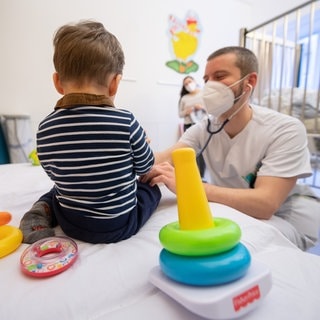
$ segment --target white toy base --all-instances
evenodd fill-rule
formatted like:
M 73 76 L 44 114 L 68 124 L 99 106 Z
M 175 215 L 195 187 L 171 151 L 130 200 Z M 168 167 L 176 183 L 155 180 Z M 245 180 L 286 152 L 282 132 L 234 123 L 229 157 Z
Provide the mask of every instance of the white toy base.
M 263 264 L 252 259 L 251 264 L 246 275 L 242 278 L 234 282 L 218 286 L 190 286 L 176 282 L 168 278 L 161 270 L 159 266 L 154 267 L 151 271 L 149 277 L 149 281 L 179 303 L 192 312 L 208 319 L 214 319 L 218 320 L 233 319 L 240 317 L 252 310 L 262 301 L 271 289 L 272 283 L 271 274 L 268 268 Z

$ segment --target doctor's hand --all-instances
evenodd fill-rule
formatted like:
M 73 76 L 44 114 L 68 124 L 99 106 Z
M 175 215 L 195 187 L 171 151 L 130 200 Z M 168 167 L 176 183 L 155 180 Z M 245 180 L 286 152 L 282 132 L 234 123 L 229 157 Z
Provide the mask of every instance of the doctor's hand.
M 150 171 L 145 175 L 140 178 L 140 181 L 144 183 L 148 183 L 152 186 L 162 183 L 165 184 L 168 189 L 174 193 L 176 193 L 176 187 L 175 174 L 174 167 L 168 162 L 164 162 L 159 164 L 154 165 Z

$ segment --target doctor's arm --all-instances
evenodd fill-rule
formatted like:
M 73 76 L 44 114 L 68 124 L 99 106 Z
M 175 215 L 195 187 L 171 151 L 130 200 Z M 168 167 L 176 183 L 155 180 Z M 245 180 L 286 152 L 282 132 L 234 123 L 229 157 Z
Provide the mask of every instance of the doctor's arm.
M 146 174 L 140 177 L 140 181 L 144 183 L 148 183 L 153 186 L 157 184 L 165 184 L 169 190 L 176 194 L 175 181 L 175 175 L 172 158 L 172 152 L 177 149 L 182 148 L 189 147 L 189 145 L 181 142 L 177 142 L 176 144 L 169 148 L 164 151 L 154 153 L 155 159 L 155 163 L 152 169 Z
M 209 184 L 204 184 L 204 186 L 208 201 L 220 203 L 229 206 L 255 218 L 268 220 L 278 210 L 287 197 L 289 193 L 295 185 L 297 180 L 297 177 L 285 178 L 266 176 L 258 176 L 255 183 L 255 187 L 252 189 L 237 189 L 220 187 Z
M 190 146 L 186 144 L 181 142 L 177 142 L 171 147 L 163 151 L 159 152 L 155 152 L 155 163 L 156 165 L 162 163 L 167 162 L 171 164 L 173 163 L 172 160 L 172 152 L 177 149 L 182 148 L 188 147 Z
M 211 184 L 205 183 L 203 184 L 208 201 L 224 204 L 255 218 L 267 220 L 271 218 L 274 213 L 278 210 L 287 197 L 289 193 L 295 185 L 297 180 L 297 177 L 285 178 L 266 176 L 258 176 L 255 183 L 255 187 L 251 189 L 231 188 L 221 187 Z M 144 178 L 144 182 L 148 182 L 152 185 L 162 183 L 166 185 L 168 189 L 175 193 L 176 193 L 175 173 L 174 168 L 170 162 L 167 161 L 156 164 L 148 174 Z

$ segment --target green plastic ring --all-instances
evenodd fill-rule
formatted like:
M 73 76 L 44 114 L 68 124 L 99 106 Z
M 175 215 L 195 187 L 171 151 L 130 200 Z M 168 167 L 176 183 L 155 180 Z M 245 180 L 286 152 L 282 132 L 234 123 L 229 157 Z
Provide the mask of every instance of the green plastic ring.
M 161 243 L 165 249 L 172 253 L 188 256 L 203 256 L 221 253 L 231 249 L 240 241 L 241 235 L 241 230 L 237 223 L 225 218 L 214 218 L 214 226 L 208 229 L 196 230 L 181 230 L 178 221 L 166 225 L 160 230 L 159 237 Z

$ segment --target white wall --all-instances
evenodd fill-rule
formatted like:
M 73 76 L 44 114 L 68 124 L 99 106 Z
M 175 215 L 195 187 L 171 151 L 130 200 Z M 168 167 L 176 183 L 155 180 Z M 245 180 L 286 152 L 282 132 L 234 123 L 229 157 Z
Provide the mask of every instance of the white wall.
M 171 145 L 177 138 L 179 120 L 177 113 L 177 103 L 183 75 L 177 73 L 166 67 L 165 62 L 172 59 L 167 32 L 169 14 L 174 14 L 182 20 L 190 9 L 196 12 L 200 18 L 202 33 L 199 49 L 194 59 L 200 64 L 199 71 L 194 75 L 200 84 L 206 59 L 209 54 L 220 47 L 228 45 L 238 45 L 240 28 L 245 27 L 250 28 L 305 2 L 300 0 L 209 0 L 164 0 L 160 1 L 140 0 L 90 0 L 0 0 L 0 7 L 0 89 L 1 97 L 0 114 L 31 114 L 34 133 L 40 120 L 51 112 L 56 101 L 60 97 L 54 90 L 51 79 L 53 71 L 52 56 L 52 37 L 56 29 L 63 24 L 84 19 L 94 19 L 103 22 L 106 28 L 117 36 L 123 47 L 126 58 L 124 74 L 116 100 L 117 106 L 130 109 L 136 116 L 147 132 L 152 142 L 151 146 L 156 150 L 161 150 Z

